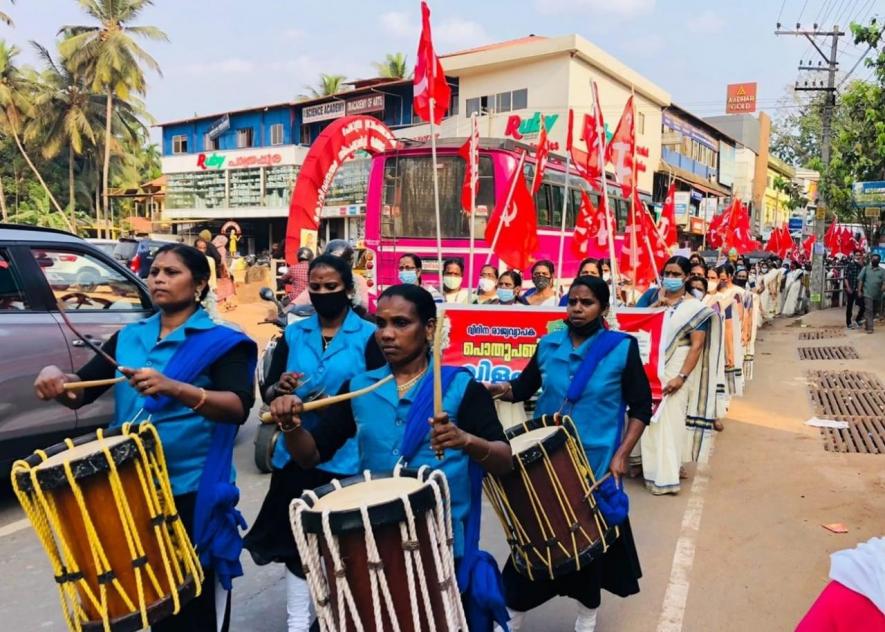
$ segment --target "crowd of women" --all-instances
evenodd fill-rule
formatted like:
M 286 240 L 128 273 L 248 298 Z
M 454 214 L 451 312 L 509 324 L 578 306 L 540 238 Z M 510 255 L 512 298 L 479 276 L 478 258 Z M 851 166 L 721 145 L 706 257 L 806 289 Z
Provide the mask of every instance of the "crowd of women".
M 697 458 L 705 432 L 720 425 L 730 397 L 739 396 L 751 374 L 756 329 L 766 317 L 766 275 L 756 275 L 757 291 L 748 290 L 750 273 L 726 263 L 710 271 L 700 256 L 670 258 L 661 273 L 661 284 L 641 297 L 638 303 L 668 309 L 664 395 L 655 412 L 636 338 L 608 330 L 605 318 L 611 303 L 628 297 L 611 295 L 606 262 L 586 260 L 564 296 L 557 295 L 553 262 L 539 260 L 531 270 L 533 287 L 524 293 L 519 273 L 486 266 L 480 271 L 475 303 L 564 306 L 565 327 L 543 336 L 527 368 L 512 382 L 481 385 L 464 372 L 452 373 L 443 391 L 443 412 L 428 418 L 432 361 L 429 351 L 436 327 L 436 303 L 469 301 L 471 293 L 463 289 L 464 267 L 458 260 L 446 261 L 441 289 L 422 287 L 422 261 L 413 254 L 399 258 L 399 283 L 382 292 L 371 321 L 354 310 L 357 287 L 349 260 L 327 253 L 309 261 L 307 290 L 316 314 L 289 326 L 274 352 L 263 397 L 283 437 L 276 445 L 268 491 L 243 544 L 258 564 L 278 563 L 286 565 L 288 630 L 309 630 L 315 617 L 288 516 L 288 504 L 304 491 L 367 470 L 391 471 L 404 460 L 412 467 L 427 465 L 445 472 L 451 491 L 455 562 L 474 557 L 479 533 L 467 528 L 470 517 L 482 509 L 470 500 L 468 469 L 474 467 L 499 475 L 512 469 L 511 451 L 492 397 L 517 404 L 541 394 L 535 404 L 535 415 L 555 415 L 568 398 L 583 447 L 597 479 L 610 471 L 618 481 L 639 463 L 652 494 L 677 493 L 683 464 Z M 124 328 L 103 346 L 116 363 L 97 357 L 72 375 L 47 366 L 35 381 L 37 396 L 74 408 L 93 402 L 107 387 L 65 390 L 65 383 L 122 375 L 128 379 L 115 385 L 116 425 L 141 419 L 148 406 L 162 438 L 178 510 L 208 569 L 203 593 L 155 630 L 227 629 L 232 578 L 240 574 L 237 530 L 242 520 L 229 497 L 224 503 L 204 496 L 212 481 L 231 480 L 232 427 L 244 422 L 253 404 L 255 343 L 226 325 L 213 322 L 203 304 L 210 292 L 212 256 L 178 243 L 158 250 L 147 280 L 158 314 Z M 531 580 L 517 572 L 511 559 L 504 568 L 500 601 L 509 612 L 494 611 L 470 629 L 490 631 L 493 619 L 518 631 L 526 612 L 559 595 L 576 599 L 580 605 L 575 630 L 593 631 L 602 588 L 624 597 L 638 592 L 641 569 L 627 518 L 622 519 L 618 541 L 600 558 L 561 578 Z M 384 382 L 369 395 L 332 405 L 321 412 L 303 412 L 303 402 Z M 593 357 L 592 378 L 575 386 L 572 376 L 579 373 Z M 466 601 L 475 583 L 459 574 Z M 406 451 L 406 435 L 424 437 Z M 218 441 L 218 428 L 226 428 L 227 443 Z M 187 356 L 190 374 L 177 370 Z M 475 602 L 498 604 L 486 594 Z

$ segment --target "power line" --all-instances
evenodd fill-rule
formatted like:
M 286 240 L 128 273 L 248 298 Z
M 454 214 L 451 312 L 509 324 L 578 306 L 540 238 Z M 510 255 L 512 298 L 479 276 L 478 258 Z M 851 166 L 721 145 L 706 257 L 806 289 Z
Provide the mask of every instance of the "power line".
M 786 0 L 783 0 L 777 17 L 776 22 L 780 22 L 786 2 Z
M 808 0 L 805 0 L 805 1 L 800 11 L 799 16 L 797 20 L 797 23 L 801 23 L 802 17 L 806 8 L 808 4 Z

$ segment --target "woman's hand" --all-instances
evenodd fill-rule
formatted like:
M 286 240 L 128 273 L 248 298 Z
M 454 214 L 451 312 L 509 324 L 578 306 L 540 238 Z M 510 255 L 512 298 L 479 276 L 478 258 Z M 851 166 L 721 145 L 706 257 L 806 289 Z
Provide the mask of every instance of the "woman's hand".
M 273 400 L 270 405 L 270 413 L 273 420 L 282 430 L 287 431 L 293 430 L 301 426 L 301 422 L 300 415 L 303 410 L 303 402 L 297 396 L 291 395 L 284 395 Z
M 663 388 L 662 391 L 663 395 L 668 395 L 676 392 L 684 385 L 685 381 L 681 376 L 677 376 L 669 381 Z
M 304 373 L 292 372 L 284 372 L 275 386 L 275 391 L 277 395 L 291 394 L 298 386 Z
M 132 369 L 124 367 L 120 371 L 129 378 L 129 384 L 143 396 L 167 395 L 173 397 L 177 395 L 179 391 L 179 382 L 170 379 L 155 369 L 148 368 Z
M 42 368 L 35 381 L 34 386 L 37 397 L 43 401 L 47 401 L 55 399 L 65 393 L 64 386 L 68 381 L 66 376 L 57 366 L 52 365 Z M 68 391 L 67 395 L 72 400 L 76 398 L 76 394 Z
M 498 382 L 494 383 L 490 382 L 480 382 L 492 396 L 495 399 L 507 399 L 504 397 L 511 392 L 512 388 L 509 382 Z
M 610 471 L 616 482 L 620 482 L 620 478 L 628 474 L 628 459 L 626 453 L 622 453 L 619 449 L 615 454 L 612 459 L 610 466 Z
M 469 445 L 471 435 L 463 431 L 454 424 L 451 423 L 447 414 L 444 412 L 428 420 L 431 426 L 431 448 L 436 452 L 446 449 L 456 449 L 463 450 Z

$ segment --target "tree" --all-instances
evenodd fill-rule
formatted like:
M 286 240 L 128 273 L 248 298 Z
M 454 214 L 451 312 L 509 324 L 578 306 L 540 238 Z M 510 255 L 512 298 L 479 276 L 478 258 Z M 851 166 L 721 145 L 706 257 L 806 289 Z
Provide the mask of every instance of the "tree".
M 19 151 L 45 191 L 50 201 L 57 211 L 64 217 L 70 231 L 74 233 L 74 226 L 67 218 L 22 143 L 21 132 L 26 119 L 33 113 L 33 105 L 31 100 L 34 83 L 14 63 L 19 51 L 16 47 L 7 45 L 5 41 L 0 40 L 0 128 L 13 138 Z
M 795 167 L 811 168 L 812 162 L 821 156 L 822 121 L 821 114 L 826 97 L 821 94 L 810 99 L 800 96 L 808 93 L 795 92 L 791 86 L 788 94 L 778 102 L 778 114 L 772 122 L 770 139 L 770 152 L 785 162 Z
M 126 99 L 132 91 L 143 95 L 147 89 L 142 64 L 161 75 L 160 67 L 156 60 L 138 45 L 131 35 L 138 36 L 157 41 L 168 41 L 166 34 L 154 26 L 129 26 L 152 1 L 148 0 L 78 0 L 87 14 L 96 20 L 97 24 L 89 26 L 65 26 L 59 31 L 66 37 L 59 46 L 62 56 L 70 60 L 74 69 L 90 78 L 93 90 L 104 93 L 106 101 L 104 155 L 102 174 L 102 207 L 105 218 L 111 218 L 108 193 L 112 138 L 112 123 L 115 98 Z
M 8 14 L 4 12 L 0 12 L 0 22 L 4 23 L 8 26 L 14 26 L 13 20 L 11 18 Z M 15 0 L 10 0 L 11 4 L 14 4 Z
M 337 75 L 321 74 L 320 79 L 316 87 L 307 86 L 312 98 L 334 95 L 342 91 L 342 84 L 345 79 L 345 75 Z
M 403 79 L 411 74 L 408 68 L 407 63 L 406 56 L 402 53 L 397 52 L 392 54 L 387 54 L 383 62 L 377 62 L 373 64 L 381 77 L 396 79 Z

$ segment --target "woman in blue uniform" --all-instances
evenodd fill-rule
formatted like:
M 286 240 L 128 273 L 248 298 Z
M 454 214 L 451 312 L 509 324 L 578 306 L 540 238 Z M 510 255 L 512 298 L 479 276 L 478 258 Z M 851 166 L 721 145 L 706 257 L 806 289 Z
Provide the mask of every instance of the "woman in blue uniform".
M 636 338 L 604 329 L 603 316 L 609 305 L 609 288 L 601 278 L 582 275 L 573 281 L 568 297 L 566 327 L 543 337 L 524 372 L 514 381 L 487 385 L 490 391 L 508 401 L 525 401 L 543 386 L 536 408 L 537 415 L 550 415 L 561 411 L 569 413 L 577 426 L 584 449 L 597 480 L 610 471 L 617 480 L 628 472 L 628 456 L 651 418 L 652 399 L 648 380 L 643 369 Z M 503 572 L 507 605 L 511 613 L 510 630 L 519 630 L 526 612 L 559 595 L 575 598 L 580 606 L 575 628 L 576 632 L 589 632 L 595 629 L 596 611 L 600 603 L 602 587 L 622 597 L 637 593 L 641 571 L 629 523 L 626 518 L 620 525 L 620 536 L 604 555 L 580 571 L 551 580 L 532 580 L 518 573 L 511 558 Z M 624 433 L 625 408 L 629 420 Z M 580 384 L 580 377 L 589 373 L 590 377 Z M 577 387 L 569 389 L 577 378 Z
M 209 507 L 212 487 L 232 481 L 232 451 L 237 429 L 246 419 L 254 401 L 253 377 L 257 352 L 255 343 L 242 333 L 213 322 L 199 302 L 207 295 L 210 270 L 205 255 L 190 246 L 175 244 L 158 249 L 148 275 L 148 286 L 158 313 L 148 319 L 130 324 L 115 334 L 102 346 L 130 379 L 113 387 L 116 405 L 114 427 L 129 421 L 143 421 L 150 416 L 162 441 L 176 507 L 188 533 L 197 548 L 206 576 L 201 595 L 184 606 L 179 614 L 152 626 L 155 631 L 228 629 L 231 579 L 242 574 L 238 525 L 246 526 L 234 505 Z M 114 378 L 116 367 L 102 357 L 95 357 L 75 374 L 65 374 L 54 365 L 42 369 L 34 385 L 39 399 L 54 400 L 75 409 L 95 401 L 108 387 L 100 387 L 64 392 L 65 382 Z M 214 541 L 203 535 L 220 528 L 228 531 Z M 236 545 L 220 550 L 218 544 L 226 538 Z M 224 611 L 216 611 L 216 603 L 226 603 Z M 195 516 L 211 516 L 196 524 Z M 226 589 L 226 600 L 215 592 Z
M 304 400 L 336 394 L 345 381 L 369 368 L 381 366 L 385 362 L 373 338 L 374 325 L 359 317 L 352 309 L 355 286 L 352 270 L 344 258 L 325 254 L 312 260 L 308 272 L 308 294 L 316 312 L 313 316 L 287 326 L 284 337 L 275 348 L 268 376 L 269 386 L 263 398 L 268 402 L 293 394 Z M 287 567 L 287 622 L 289 632 L 307 632 L 313 618 L 309 593 L 289 522 L 289 503 L 305 490 L 321 486 L 336 478 L 346 478 L 359 472 L 356 440 L 348 441 L 315 468 L 302 468 L 292 461 L 285 442 L 278 439 L 274 450 L 271 483 L 259 514 L 244 543 L 256 563 L 283 562 Z M 317 412 L 304 416 L 305 427 L 313 428 L 321 421 Z
M 311 429 L 301 417 L 302 399 L 293 395 L 280 397 L 271 403 L 271 414 L 284 434 L 290 454 L 304 468 L 312 467 L 328 458 L 355 436 L 358 446 L 359 470 L 392 471 L 401 459 L 414 469 L 426 465 L 446 473 L 451 493 L 455 558 L 459 560 L 458 579 L 463 593 L 475 566 L 488 561 L 477 549 L 481 506 L 481 481 L 483 472 L 505 473 L 512 468 L 511 454 L 489 393 L 465 371 L 443 367 L 443 413 L 433 418 L 432 367 L 429 349 L 436 325 L 436 310 L 433 298 L 424 288 L 412 285 L 398 285 L 384 290 L 377 304 L 375 337 L 387 362 L 382 367 L 357 375 L 343 385 L 342 391 L 352 391 L 372 385 L 392 374 L 395 378 L 371 393 L 327 408 L 320 423 Z M 491 629 L 489 619 L 480 624 L 473 620 L 470 630 Z M 502 598 L 499 610 L 494 616 L 503 623 L 506 619 Z M 436 450 L 444 450 L 442 461 L 437 459 Z M 471 612 L 469 597 L 465 600 Z

